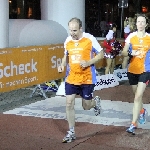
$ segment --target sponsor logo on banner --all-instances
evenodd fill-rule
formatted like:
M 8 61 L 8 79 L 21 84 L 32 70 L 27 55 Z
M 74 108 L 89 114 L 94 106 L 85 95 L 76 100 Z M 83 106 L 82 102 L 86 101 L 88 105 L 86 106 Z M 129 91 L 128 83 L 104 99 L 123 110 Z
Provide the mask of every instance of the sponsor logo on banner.
M 35 59 L 31 59 L 31 61 L 25 64 L 21 64 L 17 65 L 13 63 L 15 62 L 11 61 L 10 60 L 10 64 L 8 66 L 4 66 L 4 64 L 2 63 L 0 63 L 0 79 L 4 77 L 16 76 L 19 75 L 27 73 L 36 72 L 37 72 L 37 67 L 36 69 L 37 64 L 38 63 L 33 60 Z
M 51 59 L 51 61 L 53 65 L 52 64 L 51 68 L 56 68 L 61 65 L 62 59 L 60 58 L 55 57 L 57 56 L 53 56 Z
M 116 69 L 118 70 L 114 70 L 114 74 L 117 78 L 118 81 L 127 80 L 128 80 L 127 73 L 127 69 Z
M 115 75 L 111 74 L 107 74 L 107 75 L 98 76 L 96 77 L 97 79 L 97 84 L 96 82 L 94 90 L 100 90 L 104 88 L 114 87 L 118 85 L 119 85 L 119 83 Z

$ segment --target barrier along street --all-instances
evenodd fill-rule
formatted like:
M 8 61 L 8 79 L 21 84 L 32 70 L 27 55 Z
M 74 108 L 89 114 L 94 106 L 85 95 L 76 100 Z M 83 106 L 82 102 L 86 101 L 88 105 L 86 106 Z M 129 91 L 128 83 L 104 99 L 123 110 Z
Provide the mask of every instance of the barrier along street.
M 62 58 L 64 54 L 64 48 L 63 44 L 51 44 L 53 45 L 38 46 L 18 47 L 12 48 L 8 48 L 0 49 L 0 54 L 1 58 L 0 63 L 0 92 L 6 92 L 23 88 L 44 83 L 48 81 L 56 80 L 61 79 L 65 77 L 65 72 L 61 73 L 58 73 L 57 68 L 60 64 Z M 96 68 L 100 68 L 105 67 L 106 63 L 105 59 L 103 59 L 96 64 Z M 116 65 L 122 63 L 122 56 L 118 56 L 116 59 Z M 102 46 L 103 41 L 99 41 L 100 45 Z

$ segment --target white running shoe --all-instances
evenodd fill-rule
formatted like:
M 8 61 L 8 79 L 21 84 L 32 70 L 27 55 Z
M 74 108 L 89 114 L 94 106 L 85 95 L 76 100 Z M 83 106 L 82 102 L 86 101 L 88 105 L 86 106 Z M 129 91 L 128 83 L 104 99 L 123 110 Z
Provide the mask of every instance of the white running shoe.
M 96 116 L 100 114 L 101 110 L 101 98 L 98 96 L 97 96 L 93 99 L 96 101 L 96 105 L 94 107 L 94 112 Z
M 62 143 L 69 143 L 76 139 L 75 132 L 70 131 L 66 131 L 68 132 L 66 136 L 64 137 Z

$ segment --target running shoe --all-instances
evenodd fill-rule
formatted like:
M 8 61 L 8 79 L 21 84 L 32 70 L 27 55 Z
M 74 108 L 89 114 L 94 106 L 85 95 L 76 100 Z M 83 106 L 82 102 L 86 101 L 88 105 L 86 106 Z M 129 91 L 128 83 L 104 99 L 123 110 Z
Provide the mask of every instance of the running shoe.
M 135 129 L 137 129 L 137 127 L 132 124 L 131 123 L 130 127 L 125 131 L 129 133 L 135 134 Z
M 63 139 L 62 143 L 69 143 L 76 139 L 75 132 L 69 131 L 67 131 L 67 134 Z
M 147 112 L 145 108 L 144 111 L 142 114 L 140 114 L 138 121 L 140 124 L 145 124 L 146 122 L 146 116 Z
M 96 116 L 100 114 L 101 110 L 101 103 L 100 105 L 101 101 L 101 98 L 98 96 L 97 95 L 94 99 L 96 102 L 96 106 L 94 106 L 94 112 Z

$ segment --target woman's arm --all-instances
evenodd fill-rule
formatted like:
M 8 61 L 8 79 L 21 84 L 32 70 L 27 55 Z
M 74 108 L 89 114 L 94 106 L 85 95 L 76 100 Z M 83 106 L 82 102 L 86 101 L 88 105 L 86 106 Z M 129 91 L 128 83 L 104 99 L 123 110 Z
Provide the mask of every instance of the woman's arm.
M 125 43 L 125 45 L 122 52 L 122 55 L 126 57 L 127 55 L 128 57 L 128 52 L 130 45 L 131 44 Z

